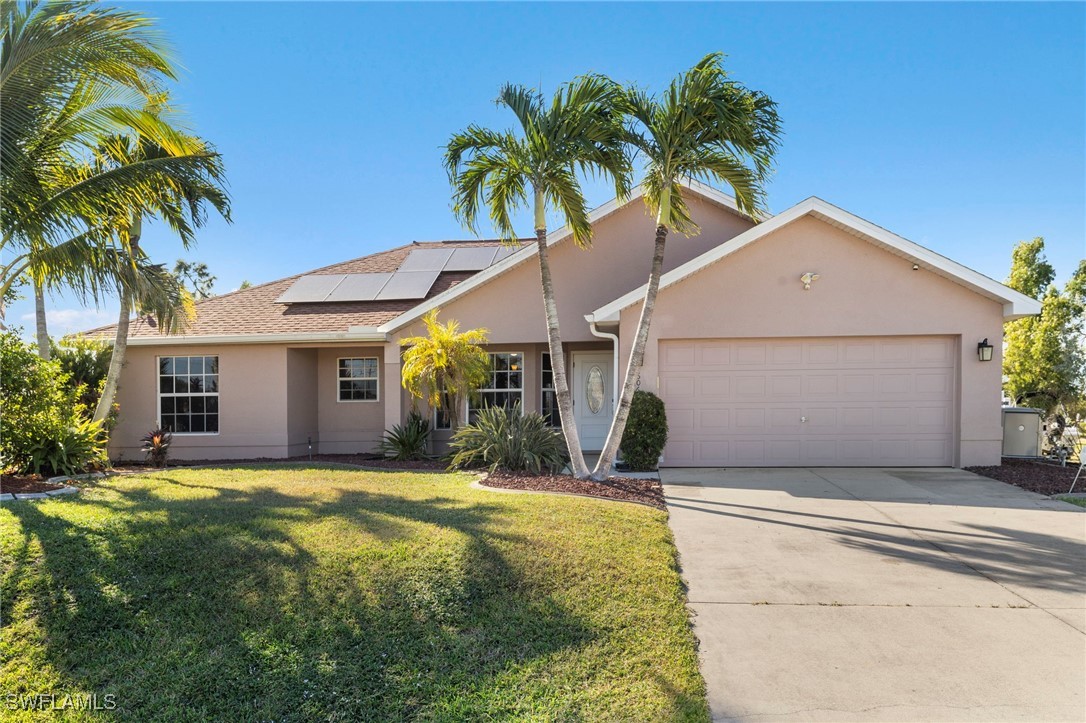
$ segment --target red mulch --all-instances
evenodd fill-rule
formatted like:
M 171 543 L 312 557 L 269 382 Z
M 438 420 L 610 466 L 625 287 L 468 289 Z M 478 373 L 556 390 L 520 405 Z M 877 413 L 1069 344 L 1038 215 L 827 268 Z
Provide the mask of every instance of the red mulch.
M 495 472 L 482 481 L 482 485 L 498 488 L 572 493 L 617 500 L 643 503 L 661 509 L 665 509 L 662 487 L 659 481 L 655 479 L 611 478 L 603 482 L 580 480 L 568 475 L 517 475 L 501 472 Z
M 40 475 L 16 475 L 2 474 L 0 477 L 0 493 L 32 493 L 45 492 L 53 490 L 60 489 L 62 485 L 46 483 Z
M 1078 463 L 1070 463 L 1065 467 L 1053 464 L 1005 458 L 1000 466 L 967 467 L 966 470 L 1026 489 L 1033 492 L 1048 496 L 1067 493 L 1078 470 Z M 1086 491 L 1086 470 L 1080 477 L 1076 491 Z
M 438 460 L 397 461 L 366 454 L 314 454 L 311 458 L 307 455 L 284 458 L 249 458 L 214 460 L 168 460 L 168 467 L 174 468 L 223 464 L 272 464 L 286 462 L 330 462 L 350 464 L 383 469 L 419 471 L 446 471 L 446 462 Z M 143 462 L 118 462 L 114 464 L 115 469 L 131 472 L 151 472 L 159 470 Z

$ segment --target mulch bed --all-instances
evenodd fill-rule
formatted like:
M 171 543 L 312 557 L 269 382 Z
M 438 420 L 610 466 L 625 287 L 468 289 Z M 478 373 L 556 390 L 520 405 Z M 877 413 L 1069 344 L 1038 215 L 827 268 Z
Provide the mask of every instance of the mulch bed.
M 446 463 L 439 460 L 397 461 L 366 454 L 314 454 L 311 458 L 307 455 L 284 458 L 250 458 L 215 460 L 169 460 L 168 467 L 173 468 L 201 466 L 248 464 L 273 464 L 285 462 L 329 462 L 351 464 L 381 469 L 442 472 L 446 470 Z M 122 462 L 114 463 L 114 469 L 129 472 L 152 472 L 161 470 L 141 462 Z
M 0 479 L 0 493 L 7 493 L 24 494 L 45 492 L 60 489 L 62 485 L 46 483 L 40 475 L 15 475 L 1 474 Z
M 655 479 L 611 478 L 603 482 L 580 480 L 568 475 L 516 475 L 500 472 L 489 475 L 481 484 L 489 487 L 535 491 L 563 492 L 646 504 L 661 509 L 665 509 L 662 487 L 659 481 Z
M 1004 458 L 1000 466 L 967 467 L 966 470 L 1004 482 L 1037 493 L 1048 496 L 1067 493 L 1078 470 L 1078 463 L 1069 463 L 1067 467 L 1025 460 L 1010 459 Z M 1086 470 L 1080 477 L 1076 491 L 1086 491 Z

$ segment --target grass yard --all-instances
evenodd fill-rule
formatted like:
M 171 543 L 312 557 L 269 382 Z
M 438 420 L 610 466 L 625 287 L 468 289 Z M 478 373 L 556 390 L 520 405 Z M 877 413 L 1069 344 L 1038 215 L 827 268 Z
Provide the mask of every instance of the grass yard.
M 74 695 L 115 696 L 116 710 L 69 714 L 70 719 L 271 720 L 707 720 L 707 707 L 665 513 L 638 505 L 535 494 L 506 494 L 469 488 L 466 475 L 366 472 L 324 468 L 253 467 L 185 470 L 107 479 L 71 498 L 5 504 L 0 511 L 0 547 L 3 555 L 0 693 Z

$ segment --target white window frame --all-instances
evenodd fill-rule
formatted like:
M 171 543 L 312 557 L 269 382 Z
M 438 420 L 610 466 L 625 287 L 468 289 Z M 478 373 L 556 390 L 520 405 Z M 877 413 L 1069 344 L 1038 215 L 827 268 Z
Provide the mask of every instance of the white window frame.
M 492 383 L 493 379 L 494 367 L 493 358 L 499 355 L 519 355 L 521 360 L 521 368 L 519 371 L 521 377 L 519 390 L 521 411 L 524 412 L 524 396 L 526 373 L 525 365 L 526 355 L 523 351 L 515 351 L 501 351 L 487 352 L 491 360 L 490 371 L 488 371 Z M 505 393 L 512 391 L 512 388 L 501 389 L 497 388 L 485 387 L 476 390 L 477 394 L 483 394 L 488 392 Z M 467 408 L 467 418 L 470 422 L 472 411 L 481 411 L 484 407 L 473 407 L 472 402 L 469 397 Z
M 336 364 L 336 391 L 337 403 L 379 403 L 381 398 L 380 369 L 380 359 L 375 356 L 351 356 L 347 357 L 337 357 Z M 340 385 L 341 381 L 351 381 L 353 380 L 371 380 L 375 381 L 376 391 L 376 395 L 374 399 L 342 399 Z M 345 378 L 340 376 L 340 362 L 346 360 L 373 360 L 375 363 L 375 375 L 372 377 L 347 377 Z
M 539 413 L 544 416 L 544 393 L 548 391 L 552 392 L 556 395 L 556 389 L 553 385 L 553 364 L 552 362 L 551 376 L 552 386 L 548 387 L 543 386 L 543 379 L 545 371 L 543 363 L 543 358 L 552 356 L 549 351 L 540 352 L 539 375 L 539 385 L 540 389 L 539 408 Z M 561 429 L 561 422 L 559 412 L 556 405 L 554 418 L 549 426 L 552 429 Z
M 172 398 L 200 396 L 207 398 L 214 397 L 220 402 L 221 386 L 221 362 L 219 354 L 170 354 L 155 356 L 156 417 L 156 426 L 162 429 L 162 400 L 164 396 Z M 205 358 L 213 356 L 216 360 L 216 375 L 219 379 L 219 385 L 217 391 L 213 392 L 185 393 L 170 393 L 162 394 L 161 389 L 161 360 L 167 358 L 176 359 L 181 357 L 188 359 L 196 357 Z M 219 423 L 219 430 L 212 432 L 180 432 L 170 429 L 171 434 L 177 436 L 193 437 L 198 436 L 219 436 L 222 428 L 222 413 L 221 405 L 216 413 Z

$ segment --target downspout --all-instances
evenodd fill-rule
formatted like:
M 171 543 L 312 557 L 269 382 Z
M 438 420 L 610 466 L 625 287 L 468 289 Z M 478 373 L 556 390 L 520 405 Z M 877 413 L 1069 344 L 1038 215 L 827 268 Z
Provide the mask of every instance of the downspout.
M 613 353 L 613 379 L 612 402 L 612 415 L 614 415 L 615 405 L 619 395 L 619 339 L 617 334 L 602 331 L 598 329 L 594 320 L 591 320 L 590 315 L 586 315 L 586 321 L 588 321 L 591 333 L 596 337 L 609 339 L 612 341 Z

